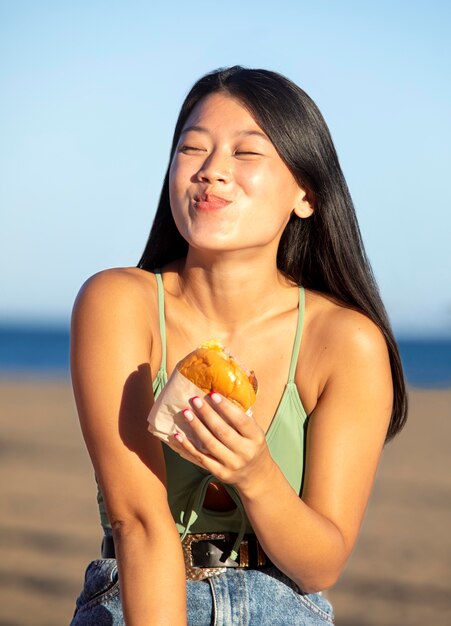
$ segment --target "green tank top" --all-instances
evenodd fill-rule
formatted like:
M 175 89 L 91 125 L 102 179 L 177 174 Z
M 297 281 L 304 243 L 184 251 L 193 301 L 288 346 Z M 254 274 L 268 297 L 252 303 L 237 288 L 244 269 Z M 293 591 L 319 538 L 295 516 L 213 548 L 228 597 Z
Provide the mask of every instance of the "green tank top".
M 184 459 L 166 445 L 162 443 L 166 462 L 168 500 L 171 512 L 182 539 L 189 533 L 218 532 L 237 532 L 236 548 L 240 542 L 244 533 L 253 532 L 237 492 L 233 486 L 224 484 L 225 488 L 236 504 L 236 508 L 231 511 L 221 512 L 210 510 L 202 506 L 208 484 L 213 480 L 220 482 L 206 471 Z M 266 435 L 267 444 L 273 458 L 296 493 L 300 493 L 304 468 L 304 444 L 307 415 L 302 403 L 294 380 L 302 334 L 305 303 L 304 289 L 299 287 L 299 306 L 297 327 L 287 382 L 277 409 Z M 160 394 L 168 379 L 166 368 L 166 337 L 164 303 L 164 291 L 161 273 L 155 270 L 158 294 L 159 323 L 162 347 L 162 357 L 160 367 L 153 382 L 153 390 L 155 398 Z M 98 490 L 98 499 L 101 522 L 104 529 L 111 529 L 100 490 Z

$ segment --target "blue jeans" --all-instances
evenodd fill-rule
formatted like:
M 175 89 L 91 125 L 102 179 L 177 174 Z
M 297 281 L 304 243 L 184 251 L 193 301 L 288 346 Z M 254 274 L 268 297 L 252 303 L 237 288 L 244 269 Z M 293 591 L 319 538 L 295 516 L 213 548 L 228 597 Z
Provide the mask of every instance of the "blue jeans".
M 320 593 L 310 594 L 303 594 L 293 582 L 275 567 L 271 567 L 264 570 L 249 570 L 232 568 L 225 573 L 202 581 L 187 581 L 187 609 L 189 626 L 323 626 L 333 624 L 333 614 L 331 605 Z M 84 588 L 77 600 L 76 611 L 70 626 L 125 626 L 121 606 L 116 561 L 112 559 L 98 559 L 90 563 L 86 571 Z

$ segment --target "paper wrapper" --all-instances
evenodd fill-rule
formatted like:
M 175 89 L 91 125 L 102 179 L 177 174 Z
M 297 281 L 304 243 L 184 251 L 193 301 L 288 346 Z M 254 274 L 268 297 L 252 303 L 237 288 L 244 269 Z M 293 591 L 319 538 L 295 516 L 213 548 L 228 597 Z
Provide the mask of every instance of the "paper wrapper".
M 185 419 L 182 413 L 183 409 L 189 408 L 189 399 L 195 396 L 204 397 L 206 394 L 176 369 L 175 369 L 154 404 L 148 416 L 148 431 L 163 441 L 180 454 L 184 456 L 180 449 L 173 446 L 172 436 L 177 432 L 182 433 L 202 452 L 207 452 L 198 439 Z

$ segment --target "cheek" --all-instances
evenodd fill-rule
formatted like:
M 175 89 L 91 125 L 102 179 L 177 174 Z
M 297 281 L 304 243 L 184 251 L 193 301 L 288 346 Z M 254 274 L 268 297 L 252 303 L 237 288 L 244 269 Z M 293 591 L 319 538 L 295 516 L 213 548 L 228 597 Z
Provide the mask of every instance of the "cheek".
M 173 159 L 170 166 L 169 171 L 169 188 L 170 192 L 177 187 L 178 183 L 178 179 L 180 178 L 180 168 L 178 163 L 176 159 Z
M 241 172 L 241 181 L 239 181 L 248 196 L 253 197 L 260 197 L 265 196 L 269 187 L 268 182 L 268 177 L 271 174 L 265 170 L 250 168 Z
M 186 186 L 184 182 L 184 174 L 183 169 L 175 158 L 169 169 L 169 193 L 170 203 L 173 208 L 177 210 L 179 208 L 185 194 Z
M 248 172 L 248 175 L 243 177 L 243 187 L 247 196 L 253 200 L 255 210 L 265 215 L 267 220 L 273 222 L 278 222 L 285 219 L 286 215 L 290 214 L 294 207 L 294 198 L 293 183 L 292 179 L 277 171 L 271 168 L 266 169 L 253 172 Z

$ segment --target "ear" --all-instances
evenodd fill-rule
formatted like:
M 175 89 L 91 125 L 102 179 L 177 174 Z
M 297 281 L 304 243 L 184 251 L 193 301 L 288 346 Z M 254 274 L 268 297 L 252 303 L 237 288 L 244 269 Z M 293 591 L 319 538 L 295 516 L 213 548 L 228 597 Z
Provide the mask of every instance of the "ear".
M 300 218 L 308 218 L 313 214 L 314 210 L 314 193 L 299 186 L 299 193 L 294 205 L 293 213 Z

